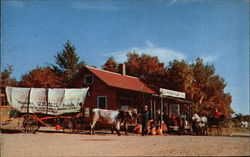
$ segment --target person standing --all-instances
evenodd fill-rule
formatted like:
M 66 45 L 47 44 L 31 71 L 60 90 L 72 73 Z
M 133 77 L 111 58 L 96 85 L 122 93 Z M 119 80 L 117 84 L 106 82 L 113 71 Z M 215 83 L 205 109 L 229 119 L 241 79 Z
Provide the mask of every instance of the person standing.
M 215 108 L 214 117 L 214 124 L 218 125 L 218 124 L 220 120 L 221 113 L 216 109 Z
M 150 114 L 148 110 L 148 106 L 144 106 L 143 112 L 142 115 L 142 134 L 143 136 L 148 134 L 148 122 Z
M 221 114 L 216 108 L 215 111 L 214 117 L 217 119 L 219 119 L 221 115 Z

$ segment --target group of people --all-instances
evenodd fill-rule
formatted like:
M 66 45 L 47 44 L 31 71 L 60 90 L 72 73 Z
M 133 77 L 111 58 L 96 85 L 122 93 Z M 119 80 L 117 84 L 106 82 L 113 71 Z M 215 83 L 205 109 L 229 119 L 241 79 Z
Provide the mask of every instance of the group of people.
M 182 133 L 186 130 L 184 130 L 184 126 L 187 125 L 187 122 L 185 118 L 182 118 L 178 116 L 172 115 L 171 116 L 163 115 L 163 120 L 167 127 L 167 130 L 170 130 L 170 126 L 179 126 L 179 130 L 181 134 Z M 148 109 L 148 105 L 144 106 L 143 111 L 141 116 L 142 130 L 142 136 L 144 136 L 148 134 L 148 121 L 151 120 L 150 113 Z M 212 116 L 215 122 L 218 122 L 221 115 L 221 114 L 217 109 L 213 112 L 213 116 Z
M 141 115 L 142 132 L 142 136 L 146 136 L 148 133 L 148 128 L 149 123 L 148 123 L 151 119 L 150 113 L 148 109 L 148 106 L 144 106 L 143 111 Z M 163 120 L 166 125 L 167 129 L 168 130 L 169 130 L 171 125 L 175 125 L 182 126 L 179 128 L 183 128 L 184 130 L 185 120 L 183 119 L 179 119 L 179 117 L 175 117 L 175 115 L 170 116 L 164 115 L 163 116 Z

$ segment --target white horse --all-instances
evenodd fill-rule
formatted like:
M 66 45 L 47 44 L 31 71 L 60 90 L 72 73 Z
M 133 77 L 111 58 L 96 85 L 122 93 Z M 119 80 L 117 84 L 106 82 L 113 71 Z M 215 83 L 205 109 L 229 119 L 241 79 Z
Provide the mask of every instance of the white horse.
M 207 134 L 207 125 L 208 121 L 207 117 L 203 116 L 201 117 L 196 113 L 195 113 L 192 118 L 194 127 L 194 131 L 197 133 L 199 133 L 203 135 Z
M 241 127 L 246 128 L 248 128 L 249 125 L 247 121 L 241 121 Z

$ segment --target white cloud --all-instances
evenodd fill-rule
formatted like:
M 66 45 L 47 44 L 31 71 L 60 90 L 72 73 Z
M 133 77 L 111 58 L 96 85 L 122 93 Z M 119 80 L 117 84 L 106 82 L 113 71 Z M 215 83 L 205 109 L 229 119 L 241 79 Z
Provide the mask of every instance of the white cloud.
M 126 56 L 128 52 L 134 52 L 134 51 L 139 54 L 143 54 L 144 53 L 148 54 L 152 56 L 157 56 L 160 61 L 166 63 L 164 64 L 168 64 L 168 62 L 174 60 L 174 59 L 179 60 L 186 59 L 186 56 L 182 53 L 172 49 L 169 49 L 165 47 L 158 47 L 151 42 L 149 41 L 147 41 L 147 46 L 143 48 L 137 47 L 133 47 L 129 48 L 126 50 L 118 51 L 104 54 L 104 55 L 102 56 L 107 57 L 113 56 L 117 62 L 122 63 L 120 62 L 124 62 L 127 60 L 127 56 Z
M 219 57 L 219 55 L 213 55 L 215 56 L 210 55 L 209 56 L 205 56 L 201 57 L 203 59 L 204 63 L 208 62 L 212 62 L 216 61 Z
M 147 40 L 147 45 L 151 48 L 155 47 L 154 46 L 154 44 L 152 42 L 148 41 Z

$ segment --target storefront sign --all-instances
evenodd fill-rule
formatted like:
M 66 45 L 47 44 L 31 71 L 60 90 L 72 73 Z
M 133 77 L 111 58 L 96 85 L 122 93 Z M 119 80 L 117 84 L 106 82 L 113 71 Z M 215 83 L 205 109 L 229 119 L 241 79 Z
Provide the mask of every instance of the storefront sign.
M 165 96 L 170 96 L 180 98 L 184 98 L 185 100 L 185 93 L 181 92 L 179 92 L 171 90 L 160 88 L 160 93 Z

